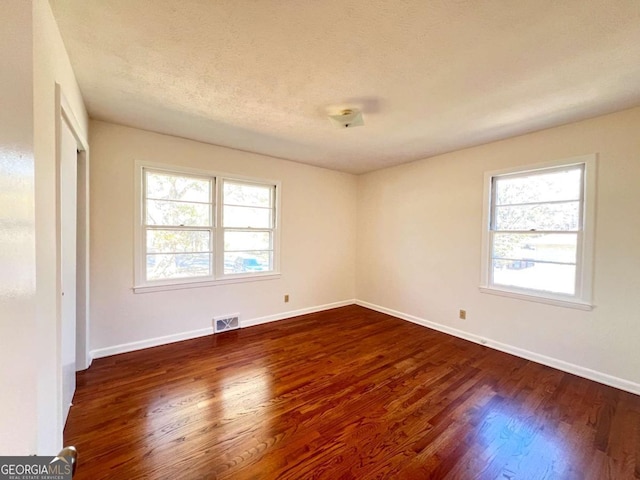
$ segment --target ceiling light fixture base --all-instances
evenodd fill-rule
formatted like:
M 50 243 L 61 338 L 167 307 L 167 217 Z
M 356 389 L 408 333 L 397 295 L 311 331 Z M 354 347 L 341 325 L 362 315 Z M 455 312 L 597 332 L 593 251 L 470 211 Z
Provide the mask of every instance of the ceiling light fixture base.
M 334 127 L 343 129 L 346 128 L 350 128 L 364 125 L 362 114 L 360 111 L 352 109 L 346 109 L 341 111 L 339 115 L 329 115 L 329 118 Z

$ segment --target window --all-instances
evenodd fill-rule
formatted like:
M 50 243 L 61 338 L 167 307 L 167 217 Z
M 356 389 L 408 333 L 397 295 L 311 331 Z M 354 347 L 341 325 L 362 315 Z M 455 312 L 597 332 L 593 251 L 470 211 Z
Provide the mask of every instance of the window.
M 593 206 L 595 155 L 544 166 L 505 172 L 493 172 L 486 175 L 485 184 L 486 192 L 483 273 L 482 290 L 491 293 L 509 294 L 527 299 L 536 299 L 550 303 L 581 308 L 590 308 L 593 216 Z
M 223 219 L 224 241 L 224 273 L 248 273 L 273 269 L 275 221 L 275 185 L 264 185 L 223 179 Z
M 214 234 L 213 201 L 214 180 L 209 178 L 180 175 L 144 169 L 144 214 L 145 280 L 152 281 L 185 278 L 210 277 L 213 269 L 212 263 Z
M 272 277 L 278 273 L 277 264 L 278 231 L 277 226 L 277 183 L 215 175 L 191 170 L 178 171 L 168 167 L 137 164 L 136 171 L 140 193 L 137 197 L 136 250 L 137 254 L 135 292 L 164 287 L 205 284 Z

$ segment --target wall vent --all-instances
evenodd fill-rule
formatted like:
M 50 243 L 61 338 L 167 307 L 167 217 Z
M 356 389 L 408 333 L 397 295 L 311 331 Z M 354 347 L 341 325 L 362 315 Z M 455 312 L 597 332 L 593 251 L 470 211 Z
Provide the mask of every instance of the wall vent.
M 232 330 L 238 329 L 240 327 L 239 322 L 239 314 L 234 314 L 220 317 L 214 317 L 214 333 L 217 333 Z

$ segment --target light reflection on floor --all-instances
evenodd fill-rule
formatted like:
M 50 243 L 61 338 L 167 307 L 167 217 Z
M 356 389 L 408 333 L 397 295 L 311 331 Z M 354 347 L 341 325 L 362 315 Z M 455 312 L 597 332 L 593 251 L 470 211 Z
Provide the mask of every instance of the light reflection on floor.
M 266 438 L 270 436 L 271 417 L 268 413 L 272 396 L 272 379 L 266 367 L 251 366 L 242 368 L 230 375 L 220 372 L 219 376 L 214 377 L 214 381 L 198 379 L 186 384 L 180 397 L 166 397 L 160 392 L 150 405 L 145 416 L 146 437 L 157 439 L 165 437 L 162 448 L 150 452 L 144 459 L 147 465 L 160 465 L 167 460 L 167 455 L 179 457 L 181 449 L 188 451 L 199 451 L 205 456 L 213 445 L 232 444 L 237 437 L 233 428 L 221 429 L 212 428 L 222 423 L 231 423 L 247 415 L 254 415 L 261 420 L 253 424 L 254 438 Z M 212 435 L 201 435 L 204 424 L 206 429 L 211 429 Z M 224 438 L 214 433 L 224 431 Z M 190 408 L 185 408 L 185 404 L 191 404 Z
M 266 368 L 260 367 L 241 374 L 222 378 L 220 384 L 223 412 L 223 419 L 230 420 L 240 415 L 250 414 L 256 410 L 267 406 L 272 394 L 272 386 L 271 377 Z
M 517 477 L 516 472 L 527 472 L 528 478 L 555 478 L 559 475 L 565 475 L 570 471 L 573 463 L 573 453 L 571 445 L 567 445 L 561 432 L 553 428 L 552 423 L 548 424 L 537 417 L 523 410 L 507 408 L 501 405 L 491 409 L 483 418 L 482 423 L 478 425 L 479 437 L 487 447 L 484 451 L 482 462 L 485 466 L 485 471 L 493 471 L 492 466 L 497 467 L 503 478 Z

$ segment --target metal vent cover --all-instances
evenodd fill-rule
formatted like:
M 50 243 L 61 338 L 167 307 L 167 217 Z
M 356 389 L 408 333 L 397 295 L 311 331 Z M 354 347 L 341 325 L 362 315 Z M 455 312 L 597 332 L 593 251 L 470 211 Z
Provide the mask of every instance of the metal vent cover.
M 222 317 L 214 317 L 214 333 L 217 333 L 232 330 L 238 329 L 240 327 L 239 322 L 239 315 L 236 314 Z

